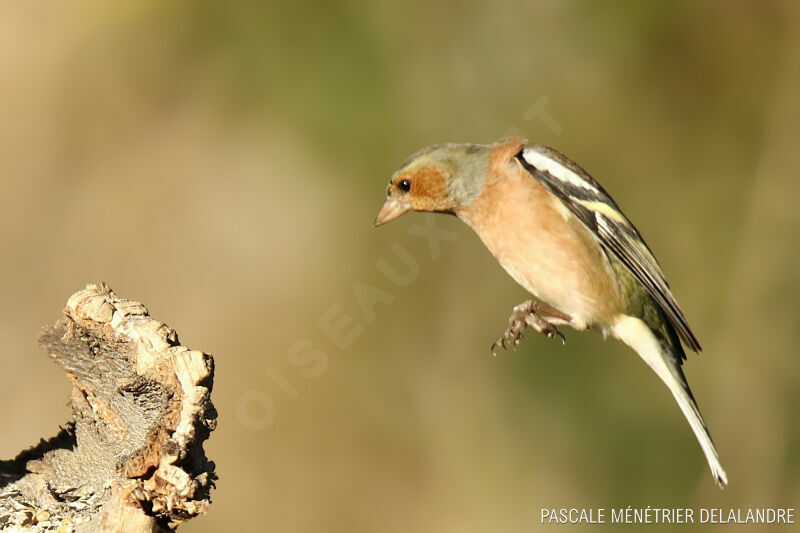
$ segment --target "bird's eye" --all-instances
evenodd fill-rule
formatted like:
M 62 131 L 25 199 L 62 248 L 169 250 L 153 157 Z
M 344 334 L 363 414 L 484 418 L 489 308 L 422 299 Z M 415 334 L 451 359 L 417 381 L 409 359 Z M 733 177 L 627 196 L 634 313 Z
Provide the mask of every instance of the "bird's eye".
M 404 192 L 408 192 L 410 190 L 411 186 L 411 181 L 407 179 L 400 180 L 397 184 L 398 189 L 399 189 Z

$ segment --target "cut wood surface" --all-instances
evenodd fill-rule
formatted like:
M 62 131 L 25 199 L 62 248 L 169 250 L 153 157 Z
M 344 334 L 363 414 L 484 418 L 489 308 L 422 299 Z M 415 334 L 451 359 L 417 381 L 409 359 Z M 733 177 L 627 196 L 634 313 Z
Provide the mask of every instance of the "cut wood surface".
M 117 297 L 106 284 L 91 285 L 69 297 L 62 319 L 42 332 L 39 345 L 62 367 L 73 386 L 70 399 L 72 418 L 56 435 L 24 451 L 11 461 L 0 461 L 0 530 L 97 532 L 104 531 L 167 531 L 208 510 L 215 475 L 213 463 L 206 458 L 202 445 L 216 425 L 216 412 L 210 400 L 214 370 L 212 356 L 180 345 L 176 332 L 163 323 L 151 318 L 143 304 Z

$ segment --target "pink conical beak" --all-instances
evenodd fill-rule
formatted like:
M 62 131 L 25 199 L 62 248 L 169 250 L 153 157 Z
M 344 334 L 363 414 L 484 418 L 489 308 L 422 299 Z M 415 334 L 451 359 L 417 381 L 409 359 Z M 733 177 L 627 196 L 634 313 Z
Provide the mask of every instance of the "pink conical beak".
M 387 199 L 374 222 L 374 226 L 377 227 L 393 220 L 399 217 L 412 209 L 410 205 L 392 198 L 387 198 Z

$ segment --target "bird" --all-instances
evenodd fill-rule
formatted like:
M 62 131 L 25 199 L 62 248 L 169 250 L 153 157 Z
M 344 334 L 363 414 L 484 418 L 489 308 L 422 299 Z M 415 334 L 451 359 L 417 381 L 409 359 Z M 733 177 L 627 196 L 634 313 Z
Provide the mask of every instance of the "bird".
M 676 300 L 655 257 L 635 226 L 601 185 L 588 172 L 557 151 L 516 136 L 488 144 L 449 143 L 430 146 L 411 155 L 390 178 L 384 203 L 373 225 L 378 227 L 411 211 L 452 214 L 471 227 L 509 275 L 534 297 L 514 307 L 505 332 L 492 346 L 492 354 L 500 346 L 518 345 L 527 326 L 548 337 L 565 339 L 558 326 L 582 330 L 592 329 L 617 339 L 635 351 L 669 389 L 696 437 L 716 483 L 722 488 L 727 484 L 727 475 L 681 366 L 686 357 L 682 343 L 699 354 L 701 347 Z

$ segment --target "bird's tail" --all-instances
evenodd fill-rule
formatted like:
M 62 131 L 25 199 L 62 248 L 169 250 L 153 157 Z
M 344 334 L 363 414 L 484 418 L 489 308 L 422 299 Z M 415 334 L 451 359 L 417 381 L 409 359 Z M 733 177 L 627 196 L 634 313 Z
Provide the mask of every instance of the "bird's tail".
M 660 341 L 643 320 L 630 316 L 624 316 L 617 321 L 612 328 L 613 335 L 636 351 L 640 356 L 655 372 L 670 390 L 691 427 L 703 451 L 716 482 L 721 488 L 727 483 L 727 476 L 721 464 L 715 447 L 681 368 L 681 353 L 670 353 L 670 346 Z

